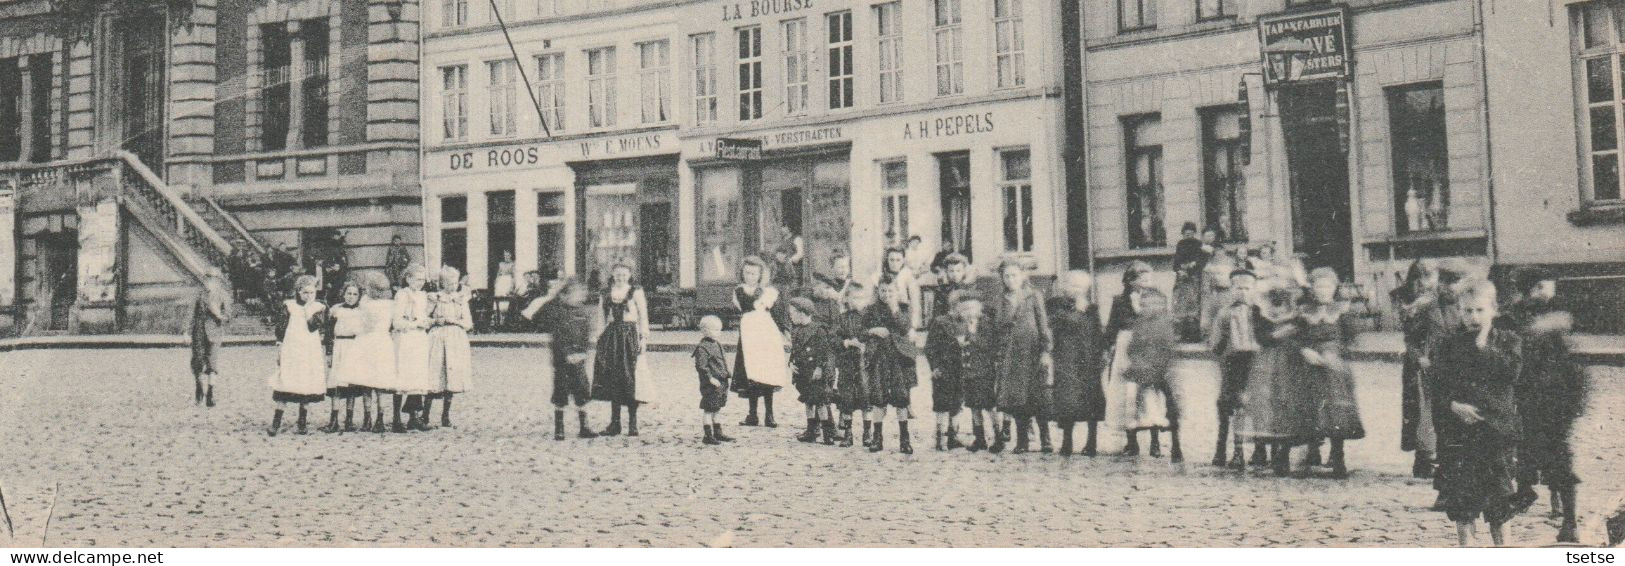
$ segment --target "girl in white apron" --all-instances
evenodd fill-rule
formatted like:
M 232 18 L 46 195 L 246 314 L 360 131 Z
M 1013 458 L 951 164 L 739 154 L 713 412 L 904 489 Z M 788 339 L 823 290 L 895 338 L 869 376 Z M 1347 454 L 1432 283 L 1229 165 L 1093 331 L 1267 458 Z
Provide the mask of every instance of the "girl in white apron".
M 296 279 L 294 286 L 295 298 L 284 301 L 282 316 L 278 319 L 279 353 L 278 368 L 270 377 L 269 381 L 277 407 L 268 434 L 273 437 L 278 433 L 286 404 L 298 403 L 297 434 L 307 434 L 307 404 L 322 402 L 326 389 L 326 363 L 319 332 L 325 321 L 325 305 L 315 300 L 318 286 L 313 276 L 305 275 Z
M 425 271 L 421 265 L 413 264 L 406 272 L 406 286 L 396 292 L 394 302 L 394 317 L 392 327 L 396 365 L 396 386 L 393 398 L 393 416 L 392 431 L 399 433 L 412 429 L 426 430 L 427 415 L 423 411 L 423 397 L 431 387 L 429 376 L 429 343 L 427 330 L 430 325 L 427 294 L 423 289 L 426 282 Z M 405 408 L 409 416 L 409 423 L 404 427 L 401 418 L 403 395 L 407 402 Z
M 362 290 L 359 284 L 352 281 L 344 284 L 340 293 L 342 304 L 331 308 L 328 327 L 332 343 L 331 368 L 328 374 L 328 394 L 330 405 L 330 422 L 320 430 L 328 434 L 341 431 L 338 419 L 338 402 L 343 399 L 345 406 L 344 432 L 354 432 L 353 418 L 355 399 L 359 392 L 351 385 L 367 370 L 356 348 L 356 340 L 363 324 L 363 315 L 361 310 Z
M 362 431 L 385 432 L 382 402 L 384 392 L 398 391 L 395 348 L 391 337 L 394 309 L 394 303 L 390 296 L 390 282 L 384 274 L 377 272 L 368 272 L 364 278 L 368 293 L 361 303 L 360 309 L 362 316 L 361 331 L 355 339 L 354 355 L 350 356 L 365 370 L 350 378 L 352 386 L 362 393 L 364 417 Z M 369 400 L 375 409 L 368 411 Z
M 767 283 L 769 279 L 765 261 L 751 255 L 743 260 L 740 270 L 741 284 L 735 289 L 733 298 L 741 313 L 738 350 L 736 354 L 732 389 L 750 402 L 750 411 L 742 426 L 759 426 L 776 427 L 773 411 L 772 393 L 790 384 L 789 374 L 783 334 L 774 321 L 770 311 L 778 299 L 778 290 Z M 765 406 L 765 420 L 758 421 L 758 399 L 762 399 Z

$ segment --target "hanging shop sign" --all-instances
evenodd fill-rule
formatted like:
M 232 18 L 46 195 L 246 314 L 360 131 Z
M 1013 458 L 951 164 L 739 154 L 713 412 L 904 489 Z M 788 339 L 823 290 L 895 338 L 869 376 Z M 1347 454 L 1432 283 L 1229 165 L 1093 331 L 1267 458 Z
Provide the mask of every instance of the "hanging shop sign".
M 764 143 L 762 139 L 732 138 L 719 138 L 715 140 L 715 157 L 719 159 L 745 161 L 761 160 Z
M 1345 79 L 1350 76 L 1351 62 L 1347 11 L 1344 6 L 1333 9 L 1260 18 L 1259 26 L 1260 42 L 1264 63 L 1264 81 L 1269 86 L 1324 80 Z

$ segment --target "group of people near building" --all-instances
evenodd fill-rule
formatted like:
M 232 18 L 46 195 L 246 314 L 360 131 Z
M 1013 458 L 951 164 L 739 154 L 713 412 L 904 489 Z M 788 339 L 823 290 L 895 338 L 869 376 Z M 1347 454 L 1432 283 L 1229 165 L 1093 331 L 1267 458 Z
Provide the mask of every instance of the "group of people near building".
M 472 326 L 467 290 L 456 268 L 444 267 L 431 287 L 425 269 L 414 264 L 402 272 L 402 286 L 397 289 L 383 272 L 358 272 L 341 286 L 331 307 L 319 298 L 319 282 L 315 275 L 300 275 L 290 285 L 291 297 L 281 302 L 274 323 L 278 346 L 277 366 L 267 378 L 276 407 L 268 433 L 274 437 L 281 429 L 285 411 L 291 405 L 297 409 L 295 432 L 306 435 L 309 406 L 328 402 L 329 420 L 323 432 L 399 432 L 429 430 L 434 401 L 441 401 L 440 427 L 450 427 L 453 396 L 470 389 L 472 378 L 471 350 L 467 332 Z M 216 372 L 222 323 L 226 320 L 222 276 L 216 271 L 194 310 L 192 370 L 197 379 L 198 401 L 213 406 L 212 377 Z M 361 423 L 358 429 L 354 419 L 357 400 L 361 403 Z M 390 400 L 391 421 L 385 419 L 385 398 Z

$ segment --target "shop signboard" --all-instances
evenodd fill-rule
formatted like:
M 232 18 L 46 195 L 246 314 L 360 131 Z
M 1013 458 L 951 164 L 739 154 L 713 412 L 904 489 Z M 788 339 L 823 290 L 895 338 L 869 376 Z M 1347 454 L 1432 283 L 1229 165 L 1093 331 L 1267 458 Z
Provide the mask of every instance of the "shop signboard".
M 1346 6 L 1331 9 L 1287 14 L 1261 18 L 1259 25 L 1260 44 L 1264 62 L 1264 79 L 1267 86 L 1346 78 L 1350 77 L 1351 59 L 1348 40 L 1350 36 Z
M 718 159 L 741 161 L 755 161 L 762 160 L 763 140 L 759 139 L 735 138 L 718 138 L 715 142 L 715 152 Z

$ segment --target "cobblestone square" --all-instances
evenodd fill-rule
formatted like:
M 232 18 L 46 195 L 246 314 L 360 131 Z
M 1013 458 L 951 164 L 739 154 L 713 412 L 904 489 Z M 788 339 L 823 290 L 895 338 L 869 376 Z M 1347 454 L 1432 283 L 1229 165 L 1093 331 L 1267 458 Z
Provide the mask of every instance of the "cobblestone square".
M 733 398 L 722 415 L 735 444 L 713 448 L 700 444 L 695 381 L 686 353 L 655 353 L 640 437 L 553 442 L 545 350 L 487 347 L 475 350 L 476 389 L 455 399 L 454 428 L 408 434 L 320 434 L 327 407 L 313 407 L 311 436 L 264 434 L 273 408 L 263 379 L 276 363 L 271 347 L 227 348 L 214 410 L 193 407 L 185 349 L 37 350 L 0 353 L 0 476 L 19 545 L 36 544 L 56 488 L 46 544 L 77 546 L 1446 546 L 1455 544 L 1453 528 L 1442 514 L 1426 510 L 1434 495 L 1426 482 L 1409 478 L 1409 454 L 1398 451 L 1398 366 L 1379 362 L 1355 366 L 1368 437 L 1350 444 L 1351 479 L 1285 479 L 1210 468 L 1216 371 L 1211 362 L 1181 361 L 1187 407 L 1184 466 L 1159 459 L 932 452 L 930 415 L 915 418 L 915 455 L 895 453 L 895 426 L 887 427 L 889 451 L 878 454 L 795 442 L 803 417 L 791 394 L 780 394 L 777 429 L 738 427 L 745 403 Z M 1619 505 L 1625 468 L 1625 371 L 1591 367 L 1590 410 L 1577 429 L 1582 542 L 1600 545 L 1602 509 Z M 1548 545 L 1556 532 L 1543 489 L 1541 502 L 1509 526 L 1512 545 Z M 1122 435 L 1102 432 L 1103 453 L 1116 453 Z M 929 389 L 916 388 L 915 405 L 928 408 Z M 594 406 L 593 426 L 605 425 L 607 409 Z

